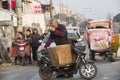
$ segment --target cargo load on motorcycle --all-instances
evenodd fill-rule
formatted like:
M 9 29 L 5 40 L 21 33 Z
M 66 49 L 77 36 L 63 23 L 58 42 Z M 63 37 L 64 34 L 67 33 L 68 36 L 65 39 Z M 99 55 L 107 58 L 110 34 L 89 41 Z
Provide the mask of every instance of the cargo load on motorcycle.
M 53 65 L 56 66 L 63 66 L 68 65 L 72 63 L 72 57 L 71 46 L 68 44 L 64 45 L 60 45 L 52 48 L 50 48 L 50 55 L 52 62 Z

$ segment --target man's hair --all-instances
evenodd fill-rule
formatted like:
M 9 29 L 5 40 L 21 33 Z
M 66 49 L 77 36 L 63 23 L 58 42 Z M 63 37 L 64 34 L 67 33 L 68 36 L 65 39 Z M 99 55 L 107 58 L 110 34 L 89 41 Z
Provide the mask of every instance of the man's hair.
M 33 28 L 32 32 L 33 30 L 33 32 L 36 31 L 38 32 L 38 29 L 37 28 Z
M 25 30 L 31 32 L 31 30 L 29 29 Z
M 25 37 L 23 32 L 19 32 L 17 33 L 23 36 L 23 39 Z
M 58 24 L 60 23 L 56 20 L 52 20 L 51 22 L 54 22 Z
M 38 33 L 38 29 L 36 28 L 34 28 L 32 32 L 33 32 L 34 35 L 36 33 L 33 31 L 37 31 L 37 35 Z

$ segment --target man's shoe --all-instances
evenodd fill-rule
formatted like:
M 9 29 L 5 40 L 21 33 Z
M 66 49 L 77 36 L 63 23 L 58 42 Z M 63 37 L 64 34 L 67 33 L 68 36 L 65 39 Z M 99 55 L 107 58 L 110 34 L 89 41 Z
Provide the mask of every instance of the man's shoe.
M 39 60 L 37 60 L 37 65 L 40 66 L 41 65 L 41 61 Z
M 56 76 L 56 78 L 65 77 L 67 75 L 60 74 Z
M 14 65 L 17 65 L 17 62 L 14 62 Z
M 32 60 L 31 61 L 30 59 L 29 64 L 32 64 Z
M 64 77 L 68 78 L 73 77 L 73 74 L 69 74 Z

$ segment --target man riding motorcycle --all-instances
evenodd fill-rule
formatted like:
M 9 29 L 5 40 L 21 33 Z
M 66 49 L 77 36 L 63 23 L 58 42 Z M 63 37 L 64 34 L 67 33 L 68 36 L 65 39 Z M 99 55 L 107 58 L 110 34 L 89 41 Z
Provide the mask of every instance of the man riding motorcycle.
M 64 25 L 60 24 L 55 20 L 52 21 L 52 26 L 50 30 L 50 36 L 46 43 L 44 47 L 44 50 L 46 48 L 54 41 L 56 45 L 60 45 L 69 44 L 70 43 L 67 37 L 67 31 Z M 60 74 L 56 77 L 62 77 L 66 75 L 62 75 Z M 73 76 L 71 74 L 66 77 L 71 76 Z

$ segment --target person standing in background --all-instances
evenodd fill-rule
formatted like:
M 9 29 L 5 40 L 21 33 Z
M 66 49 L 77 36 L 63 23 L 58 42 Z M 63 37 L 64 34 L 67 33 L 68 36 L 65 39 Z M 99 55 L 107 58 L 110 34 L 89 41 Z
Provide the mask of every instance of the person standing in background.
M 14 13 L 15 12 L 16 14 L 16 2 L 17 1 L 13 0 L 11 2 L 11 7 Z
M 31 44 L 32 48 L 33 60 L 33 61 L 37 61 L 37 53 L 36 53 L 38 48 L 41 43 L 40 40 L 42 40 L 42 35 L 41 37 L 38 33 L 38 31 L 35 27 L 33 30 L 33 32 L 31 36 L 31 40 L 32 40 Z
M 43 40 L 45 37 L 49 32 L 50 31 L 46 30 L 45 31 L 42 35 Z
M 26 36 L 27 40 L 29 43 L 29 45 L 27 45 L 27 49 L 30 49 L 30 54 L 31 52 L 31 41 L 32 43 L 31 36 L 31 31 L 32 30 L 28 29 L 26 31 Z M 31 55 L 28 56 L 29 64 L 32 64 Z
M 30 44 L 31 46 L 32 41 L 31 37 L 32 35 L 31 31 L 32 30 L 28 29 L 26 31 L 26 36 L 27 40 Z

